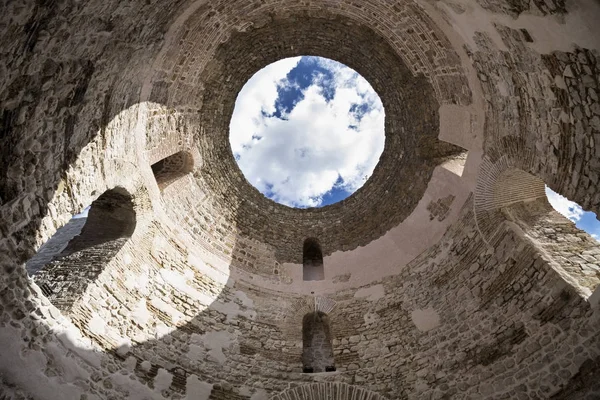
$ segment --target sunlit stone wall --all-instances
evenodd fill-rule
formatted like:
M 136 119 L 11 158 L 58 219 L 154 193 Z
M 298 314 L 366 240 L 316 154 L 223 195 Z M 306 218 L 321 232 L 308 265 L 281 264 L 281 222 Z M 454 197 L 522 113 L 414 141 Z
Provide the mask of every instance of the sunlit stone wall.
M 593 398 L 599 395 L 600 319 L 592 280 L 584 292 L 555 268 L 574 266 L 546 256 L 548 247 L 578 233 L 543 235 L 547 227 L 534 224 L 532 233 L 518 224 L 531 218 L 525 198 L 517 196 L 512 220 L 502 207 L 481 207 L 498 175 L 489 171 L 518 167 L 591 211 L 600 212 L 598 172 L 600 133 L 598 101 L 599 4 L 583 1 L 519 2 L 502 0 L 380 1 L 169 1 L 140 2 L 9 2 L 0 22 L 0 398 L 135 398 L 268 399 L 303 393 L 304 398 L 319 398 L 317 392 L 354 393 L 363 398 Z M 265 199 L 244 180 L 231 155 L 226 130 L 237 92 L 254 72 L 270 62 L 302 52 L 337 58 L 368 78 L 386 106 L 386 148 L 376 172 L 360 191 L 337 207 L 314 210 L 288 210 Z M 119 187 L 132 196 L 136 230 L 71 305 L 69 313 L 62 313 L 26 274 L 25 263 L 56 230 L 107 190 Z M 336 372 L 302 374 L 302 317 L 311 311 L 324 311 L 330 320 Z M 160 192 L 150 165 L 182 150 L 193 158 L 192 170 Z M 302 243 L 310 235 L 323 243 L 325 280 L 302 282 Z M 463 171 L 443 166 L 457 158 L 465 159 Z

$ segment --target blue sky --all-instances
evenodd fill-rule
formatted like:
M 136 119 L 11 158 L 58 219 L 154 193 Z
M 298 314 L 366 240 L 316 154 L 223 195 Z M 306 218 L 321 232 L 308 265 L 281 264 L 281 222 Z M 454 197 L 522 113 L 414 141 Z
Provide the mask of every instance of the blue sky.
M 87 206 L 82 212 L 73 216 L 72 219 L 87 218 L 89 213 L 90 207 L 92 206 Z
M 281 60 L 266 67 L 253 76 L 246 84 L 238 96 L 230 127 L 230 143 L 235 157 L 246 179 L 266 196 L 275 201 L 293 207 L 320 207 L 340 201 L 359 189 L 372 173 L 383 150 L 384 144 L 384 111 L 380 99 L 366 80 L 349 67 L 328 59 L 305 56 Z
M 550 188 L 546 187 L 546 194 L 550 203 L 554 209 L 575 223 L 578 228 L 584 230 L 597 240 L 600 241 L 600 221 L 597 220 L 595 213 L 584 211 L 577 203 L 573 202 L 551 190 Z
M 247 180 L 270 199 L 292 207 L 319 207 L 335 203 L 349 196 L 364 184 L 375 168 L 384 147 L 384 111 L 380 99 L 366 80 L 345 65 L 323 58 L 306 56 L 281 60 L 266 67 L 254 75 L 242 89 L 237 99 L 230 127 L 230 143 L 237 162 Z M 576 204 L 546 188 L 548 199 L 554 208 L 596 239 L 600 240 L 600 223 L 592 212 L 586 212 Z

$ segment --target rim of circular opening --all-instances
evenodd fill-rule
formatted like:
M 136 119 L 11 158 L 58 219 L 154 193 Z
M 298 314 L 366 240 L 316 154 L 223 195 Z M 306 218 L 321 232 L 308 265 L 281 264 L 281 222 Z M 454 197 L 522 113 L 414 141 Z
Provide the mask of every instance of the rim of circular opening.
M 262 195 L 268 201 L 278 206 L 293 210 L 324 210 L 331 207 L 346 202 L 352 198 L 363 189 L 372 178 L 381 165 L 381 156 L 386 152 L 387 136 L 387 132 L 385 128 L 387 120 L 387 116 L 384 103 L 379 94 L 375 89 L 369 80 L 352 67 L 344 63 L 334 59 L 320 55 L 312 54 L 301 54 L 303 55 L 284 57 L 265 65 L 256 71 L 246 81 L 236 95 L 235 102 L 236 103 L 244 87 L 261 71 L 269 66 L 284 60 L 296 57 L 310 57 L 328 60 L 338 63 L 351 70 L 367 82 L 372 91 L 376 94 L 377 98 L 381 104 L 384 116 L 382 131 L 383 135 L 384 144 L 376 163 L 368 179 L 364 180 L 360 186 L 346 197 L 337 201 L 326 205 L 303 207 L 290 206 L 272 199 L 262 192 L 249 181 L 234 154 L 230 140 L 231 136 L 231 121 L 235 113 L 235 105 L 228 125 L 227 144 L 229 151 L 229 156 L 233 159 L 243 178 L 248 185 Z

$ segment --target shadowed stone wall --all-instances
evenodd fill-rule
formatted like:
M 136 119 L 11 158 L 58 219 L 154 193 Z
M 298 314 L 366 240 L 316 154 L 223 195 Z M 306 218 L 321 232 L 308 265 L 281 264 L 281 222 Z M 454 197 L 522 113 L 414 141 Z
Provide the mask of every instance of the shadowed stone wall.
M 29 1 L 3 3 L 0 29 L 0 397 L 54 399 L 190 398 L 228 400 L 336 396 L 352 393 L 363 398 L 415 399 L 428 398 L 592 398 L 597 395 L 600 313 L 588 300 L 596 282 L 593 242 L 549 211 L 538 190 L 543 183 L 598 214 L 600 201 L 598 174 L 598 3 L 582 1 L 443 0 L 437 1 L 191 1 L 130 1 L 49 2 Z M 368 79 L 386 107 L 386 147 L 374 175 L 353 197 L 324 209 L 292 210 L 266 200 L 242 178 L 227 143 L 227 128 L 237 92 L 254 72 L 276 59 L 299 54 L 322 55 L 346 63 Z M 131 204 L 118 220 L 131 222 L 114 241 L 73 244 L 68 266 L 81 289 L 62 306 L 27 276 L 24 265 L 57 229 L 101 194 L 118 186 L 131 196 L 113 206 Z M 317 310 L 330 318 L 335 373 L 302 374 L 302 316 Z M 161 190 L 156 182 L 151 165 L 183 150 L 194 160 L 192 171 Z M 325 280 L 305 283 L 302 278 L 302 243 L 311 235 L 320 239 L 326 265 Z M 88 254 L 98 267 L 87 277 L 78 257 L 108 242 L 117 246 Z M 462 158 L 468 150 L 461 175 L 439 165 Z M 539 179 L 534 187 L 523 185 L 526 175 Z
M 193 170 L 193 157 L 188 153 L 181 151 L 160 160 L 152 165 L 152 170 L 159 188 L 163 190 L 171 184 L 180 179 Z

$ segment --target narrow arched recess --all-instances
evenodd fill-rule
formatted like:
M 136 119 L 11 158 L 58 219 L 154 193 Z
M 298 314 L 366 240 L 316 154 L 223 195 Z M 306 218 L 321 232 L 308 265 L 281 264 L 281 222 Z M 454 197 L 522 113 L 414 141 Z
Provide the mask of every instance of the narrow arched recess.
M 84 224 L 79 235 L 73 237 L 59 253 L 51 257 L 49 262 L 43 266 L 39 266 L 33 278 L 53 305 L 67 314 L 83 295 L 89 285 L 93 283 L 133 233 L 136 225 L 136 216 L 131 195 L 121 188 L 115 188 L 105 192 L 91 204 L 87 218 L 83 218 Z
M 322 250 L 318 240 L 315 238 L 309 238 L 304 241 L 303 248 L 303 277 L 304 281 L 324 280 L 324 267 Z
M 320 372 L 330 372 L 335 371 L 331 330 L 329 318 L 325 312 L 317 311 L 305 315 L 303 319 L 303 324 L 302 328 L 303 336 L 303 353 L 302 357 L 303 365 L 303 372 L 307 373 Z
M 151 166 L 152 170 L 158 186 L 161 191 L 163 190 L 176 181 L 182 178 L 191 172 L 192 172 L 194 163 L 192 155 L 186 151 L 180 151 L 158 161 Z

